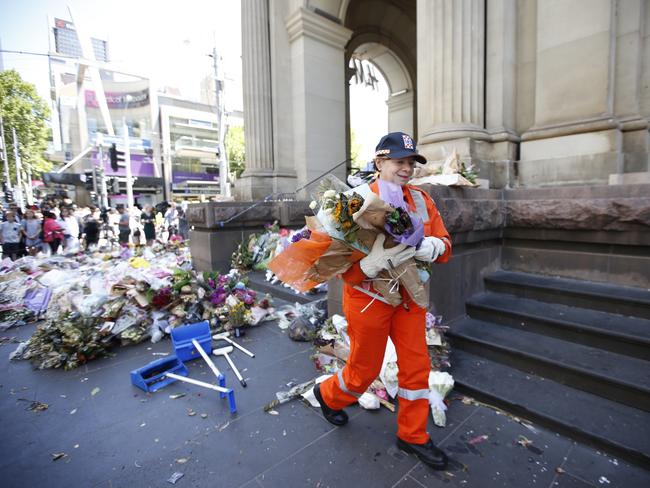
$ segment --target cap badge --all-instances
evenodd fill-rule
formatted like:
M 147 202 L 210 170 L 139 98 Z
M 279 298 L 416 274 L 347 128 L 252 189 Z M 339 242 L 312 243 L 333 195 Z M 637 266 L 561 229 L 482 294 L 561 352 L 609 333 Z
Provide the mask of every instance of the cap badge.
M 405 134 L 402 134 L 403 141 L 404 145 L 404 148 L 407 149 L 414 150 L 414 146 L 413 141 L 411 137 Z

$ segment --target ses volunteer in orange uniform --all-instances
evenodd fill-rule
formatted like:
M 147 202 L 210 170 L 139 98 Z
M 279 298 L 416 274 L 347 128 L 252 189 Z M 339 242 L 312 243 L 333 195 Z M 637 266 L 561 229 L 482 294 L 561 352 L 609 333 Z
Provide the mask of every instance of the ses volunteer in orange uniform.
M 382 269 L 398 265 L 412 257 L 423 262 L 446 263 L 451 255 L 451 240 L 434 203 L 428 194 L 416 187 L 407 184 L 413 174 L 416 162 L 425 163 L 426 159 L 417 153 L 415 143 L 409 135 L 399 132 L 383 136 L 376 148 L 375 166 L 380 179 L 400 185 L 410 211 L 421 216 L 424 222 L 425 237 L 418 248 L 401 245 L 384 250 L 384 238 L 378 238 L 369 254 L 344 274 L 343 309 L 348 322 L 348 332 L 351 344 L 348 362 L 340 372 L 314 388 L 315 395 L 320 404 L 324 416 L 329 422 L 340 426 L 347 423 L 348 417 L 343 408 L 357 401 L 380 373 L 388 336 L 393 340 L 398 358 L 399 400 L 397 442 L 399 448 L 415 455 L 424 463 L 435 469 L 445 469 L 447 462 L 446 454 L 433 444 L 426 430 L 430 410 L 428 379 L 431 367 L 425 336 L 425 309 L 418 307 L 403 290 L 404 303 L 394 307 L 382 301 L 382 297 L 372 288 L 372 281 Z M 378 182 L 355 188 L 362 194 L 369 191 L 379 194 Z

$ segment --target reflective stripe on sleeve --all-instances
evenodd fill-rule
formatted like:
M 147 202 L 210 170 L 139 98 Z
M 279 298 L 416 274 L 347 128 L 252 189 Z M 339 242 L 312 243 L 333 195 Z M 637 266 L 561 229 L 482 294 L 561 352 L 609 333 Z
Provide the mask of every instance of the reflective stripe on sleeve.
M 399 396 L 407 400 L 413 401 L 418 400 L 427 400 L 428 402 L 429 396 L 429 389 L 411 390 L 403 388 L 398 388 L 398 396 Z
M 423 195 L 418 191 L 413 189 L 409 189 L 410 193 L 412 197 L 416 207 L 416 211 L 419 217 L 426 223 L 429 219 L 429 214 L 428 214 L 426 202 Z

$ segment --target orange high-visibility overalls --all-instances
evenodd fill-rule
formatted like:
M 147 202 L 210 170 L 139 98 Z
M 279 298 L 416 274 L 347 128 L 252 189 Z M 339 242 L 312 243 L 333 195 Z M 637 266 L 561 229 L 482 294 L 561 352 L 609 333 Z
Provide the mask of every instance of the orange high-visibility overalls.
M 426 443 L 430 439 L 426 429 L 429 412 L 429 392 L 428 379 L 431 366 L 425 336 L 425 310 L 417 306 L 402 289 L 402 295 L 407 307 L 401 305 L 393 307 L 377 299 L 366 308 L 372 296 L 367 293 L 378 294 L 365 280 L 369 280 L 361 270 L 359 263 L 355 263 L 342 277 L 344 281 L 343 298 L 343 310 L 348 323 L 348 334 L 350 338 L 350 353 L 346 366 L 336 375 L 322 383 L 320 389 L 324 401 L 331 409 L 338 410 L 356 402 L 380 373 L 388 336 L 392 339 L 396 349 L 398 360 L 399 407 L 397 436 L 406 442 L 418 444 Z M 410 211 L 419 214 L 425 222 L 424 230 L 425 236 L 434 236 L 442 239 L 446 246 L 446 252 L 434 262 L 439 263 L 447 262 L 451 255 L 451 240 L 433 201 L 427 193 L 417 187 L 406 185 L 403 189 L 404 197 Z M 379 194 L 377 181 L 369 185 L 374 194 Z

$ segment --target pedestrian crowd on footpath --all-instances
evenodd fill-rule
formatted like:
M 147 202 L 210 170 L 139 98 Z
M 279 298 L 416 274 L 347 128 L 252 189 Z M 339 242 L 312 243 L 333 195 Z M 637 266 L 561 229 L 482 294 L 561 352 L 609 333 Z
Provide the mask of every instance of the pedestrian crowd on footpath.
M 53 255 L 65 252 L 90 251 L 105 245 L 126 247 L 130 245 L 151 247 L 155 242 L 184 241 L 189 238 L 189 227 L 186 217 L 184 204 L 168 203 L 142 206 L 137 203 L 130 211 L 122 205 L 111 208 L 100 209 L 94 206 L 79 207 L 69 198 L 52 198 L 44 200 L 38 205 L 31 205 L 22 210 L 16 203 L 0 204 L 0 241 L 4 258 L 15 260 L 27 255 Z

